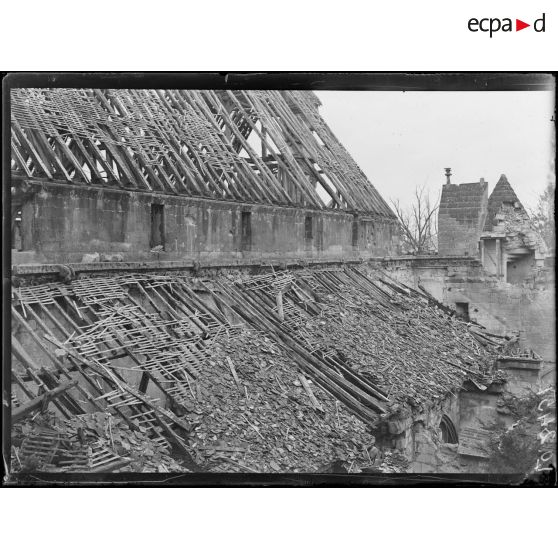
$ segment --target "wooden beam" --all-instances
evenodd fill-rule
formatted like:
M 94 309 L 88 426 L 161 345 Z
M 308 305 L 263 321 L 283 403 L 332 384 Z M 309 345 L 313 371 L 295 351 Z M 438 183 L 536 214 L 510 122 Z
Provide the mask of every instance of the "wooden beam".
M 49 401 L 61 395 L 73 387 L 77 385 L 77 380 L 66 382 L 61 384 L 56 388 L 47 392 L 40 396 L 16 408 L 12 411 L 11 422 L 14 424 L 24 419 L 28 415 L 35 410 L 42 408 L 43 404 L 47 405 Z
M 48 161 L 45 163 L 33 144 L 27 137 L 25 133 L 19 124 L 16 118 L 12 114 L 12 121 L 13 127 L 12 134 L 14 132 L 20 144 L 25 148 L 26 148 L 30 156 L 39 168 L 41 168 L 47 177 L 52 180 L 53 176 L 47 165 Z

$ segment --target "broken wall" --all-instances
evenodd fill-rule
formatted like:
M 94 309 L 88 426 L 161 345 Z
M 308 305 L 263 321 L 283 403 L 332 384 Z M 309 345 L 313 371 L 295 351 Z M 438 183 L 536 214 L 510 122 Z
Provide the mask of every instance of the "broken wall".
M 400 258 L 384 261 L 380 265 L 394 278 L 416 288 L 420 285 L 439 301 L 453 308 L 458 303 L 467 303 L 470 317 L 496 334 L 504 335 L 519 332 L 521 348 L 531 348 L 545 360 L 554 362 L 556 357 L 555 334 L 555 295 L 553 282 L 527 287 L 502 282 L 486 276 L 478 261 L 467 258 L 445 258 Z
M 395 450 L 400 452 L 411 463 L 409 472 L 418 473 L 424 473 L 438 470 L 439 466 L 438 452 L 442 442 L 440 424 L 444 415 L 457 427 L 459 420 L 460 409 L 458 396 L 452 393 L 423 411 L 412 412 L 408 411 L 402 416 L 392 419 L 381 425 L 375 434 L 378 445 L 384 453 Z

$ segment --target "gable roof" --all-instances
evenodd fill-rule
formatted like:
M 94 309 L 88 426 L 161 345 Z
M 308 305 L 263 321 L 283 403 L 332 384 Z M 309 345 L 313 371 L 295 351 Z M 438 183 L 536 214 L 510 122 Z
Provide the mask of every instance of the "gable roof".
M 513 204 L 518 203 L 523 208 L 521 203 L 510 184 L 506 176 L 502 174 L 488 200 L 487 216 L 485 222 L 484 231 L 492 231 L 494 226 L 494 220 L 503 203 L 509 203 Z
M 22 177 L 52 180 L 61 179 L 74 184 L 94 184 L 179 195 L 375 214 L 395 219 L 393 212 L 335 136 L 318 111 L 320 101 L 314 93 L 302 91 L 123 90 L 77 89 L 13 89 L 11 93 L 12 119 L 12 172 Z

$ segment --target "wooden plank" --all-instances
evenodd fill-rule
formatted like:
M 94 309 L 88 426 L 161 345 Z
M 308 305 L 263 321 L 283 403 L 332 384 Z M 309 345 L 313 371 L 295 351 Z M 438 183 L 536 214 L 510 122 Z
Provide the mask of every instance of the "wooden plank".
M 55 357 L 45 344 L 22 316 L 12 307 L 12 315 L 19 324 L 22 325 L 35 341 L 49 359 L 57 367 L 63 368 L 63 365 L 56 356 Z
M 111 165 L 108 162 L 97 145 L 96 146 L 95 140 L 92 138 L 87 140 L 83 140 L 83 146 L 85 151 L 91 150 L 95 165 L 98 162 L 107 174 L 107 180 L 109 176 L 116 182 L 121 182 L 121 178 L 115 172 Z M 90 143 L 88 148 L 87 143 Z M 99 172 L 97 167 L 96 169 L 98 173 Z M 133 180 L 129 182 L 134 183 Z M 103 179 L 99 174 L 102 181 Z M 126 176 L 123 172 L 123 176 Z
M 309 194 L 308 190 L 302 185 L 308 180 L 296 165 L 289 167 L 283 161 L 280 156 L 277 156 L 268 141 L 267 135 L 276 143 L 274 139 L 273 134 L 268 131 L 266 137 L 262 136 L 261 132 L 249 117 L 239 100 L 229 91 L 224 91 L 236 106 L 240 112 L 244 117 L 247 124 L 266 146 L 279 166 L 288 176 L 292 178 L 292 182 L 306 200 L 312 204 L 317 204 L 317 208 L 323 208 L 323 204 L 319 198 Z M 295 201 L 287 194 L 284 195 L 295 204 Z M 248 97 L 243 93 L 241 93 L 248 103 L 249 103 Z M 279 191 L 284 192 L 279 182 L 278 187 Z M 257 155 L 253 154 L 252 159 L 257 160 Z M 261 112 L 261 108 L 258 110 Z
M 199 176 L 189 167 L 190 161 L 185 161 L 182 151 L 182 147 L 177 138 L 182 135 L 173 117 L 169 118 L 176 135 L 169 137 L 170 147 L 175 158 L 176 163 L 189 181 L 189 185 L 193 186 L 197 194 L 203 194 L 205 190 L 204 184 L 200 180 Z M 156 92 L 168 113 L 172 114 L 174 110 L 168 99 L 166 98 L 164 93 L 160 91 L 156 91 Z M 182 183 L 182 186 L 185 192 L 190 193 L 186 184 Z
M 20 152 L 18 147 L 15 142 L 13 136 L 11 140 L 12 154 L 14 155 L 19 167 L 25 172 L 28 178 L 32 178 L 33 174 L 29 168 L 26 161 Z
M 240 389 L 241 387 L 240 381 L 233 363 L 230 357 L 228 355 L 226 358 L 230 370 L 234 380 L 238 388 Z
M 57 134 L 52 136 L 53 140 L 56 144 L 61 150 L 68 159 L 70 163 L 75 167 L 76 173 L 80 174 L 83 179 L 88 185 L 92 182 L 83 169 L 81 164 L 72 152 L 68 147 L 63 139 Z
M 90 170 L 91 174 L 91 180 L 94 182 L 98 182 L 102 184 L 103 180 L 101 174 L 100 174 L 95 161 L 85 147 L 80 138 L 76 136 L 72 136 L 70 139 L 69 149 L 77 150 L 83 158 L 85 162 Z
M 365 420 L 373 420 L 375 416 L 372 411 L 384 413 L 384 409 L 371 399 L 369 394 L 365 393 L 359 388 L 351 384 L 340 375 L 330 369 L 330 365 L 323 363 L 317 358 L 312 355 L 285 331 L 280 328 L 279 324 L 275 324 L 270 316 L 262 314 L 258 305 L 253 303 L 245 291 L 241 297 L 221 283 L 221 287 L 233 301 L 233 308 L 237 314 L 260 329 L 268 330 L 275 334 L 291 351 L 291 353 L 300 365 L 311 374 L 315 381 L 361 416 Z
M 27 367 L 34 369 L 39 369 L 39 365 L 28 355 L 26 351 L 23 347 L 19 342 L 16 337 L 12 335 L 11 338 L 11 348 L 14 355 Z
M 53 175 L 33 144 L 27 137 L 18 122 L 15 116 L 12 114 L 12 121 L 13 127 L 12 134 L 15 130 L 15 134 L 20 144 L 27 149 L 28 153 L 37 165 L 37 167 L 41 169 L 49 179 L 53 180 Z
M 252 103 L 256 111 L 260 116 L 264 116 L 270 123 L 278 121 L 275 125 L 277 132 L 273 130 L 273 127 L 268 126 L 266 132 L 279 149 L 281 144 L 286 144 L 288 152 L 293 151 L 297 140 L 293 138 L 280 115 L 271 111 L 271 107 L 266 106 L 255 96 L 250 96 L 245 92 L 241 93 Z M 319 209 L 326 209 L 324 201 L 318 195 L 313 184 L 310 181 L 308 176 L 296 159 L 295 153 L 290 153 L 288 165 L 284 163 L 281 157 L 276 157 L 277 161 L 286 172 L 287 176 L 290 176 L 292 184 L 302 192 L 306 198 L 310 198 L 312 204 Z M 261 137 L 261 133 L 255 128 L 256 133 Z M 260 118 L 263 127 L 265 121 Z
M 263 193 L 257 178 L 250 169 L 246 169 L 240 158 L 236 159 L 237 155 L 225 133 L 221 129 L 218 124 L 213 113 L 207 107 L 208 102 L 206 98 L 203 94 L 195 92 L 191 92 L 191 94 L 197 102 L 202 112 L 207 119 L 213 126 L 217 134 L 220 138 L 223 144 L 223 148 L 230 147 L 232 163 L 235 169 L 244 180 L 238 181 L 238 187 L 243 189 L 243 195 L 240 193 L 240 198 L 244 197 L 245 199 L 254 200 L 254 193 L 247 190 L 242 182 L 251 183 L 257 187 L 260 191 L 260 195 Z M 222 119 L 226 119 L 228 116 L 225 111 L 221 111 Z M 222 104 L 218 100 L 213 106 L 218 107 Z M 268 198 L 264 195 L 261 199 L 265 200 Z M 206 96 L 211 92 L 205 92 Z M 212 152 L 215 152 L 212 147 Z
M 325 156 L 325 151 L 323 147 L 317 144 L 310 128 L 301 125 L 300 119 L 295 116 L 289 106 L 283 100 L 279 93 L 274 92 L 274 108 L 280 119 L 283 124 L 287 136 L 291 138 L 291 143 L 293 147 L 304 161 L 314 177 L 321 185 L 336 203 L 341 207 L 343 203 L 337 194 L 323 178 L 313 165 L 321 156 Z M 314 157 L 314 161 L 307 157 L 303 150 L 298 147 L 300 144 Z M 290 126 L 293 133 L 288 132 Z
M 25 384 L 25 383 L 16 373 L 12 371 L 11 375 L 11 379 L 18 385 L 26 396 L 31 400 L 35 398 L 35 395 L 29 390 Z
M 32 412 L 37 409 L 41 408 L 43 404 L 48 404 L 49 401 L 61 395 L 71 388 L 77 385 L 77 380 L 66 382 L 61 384 L 56 388 L 18 407 L 12 412 L 11 421 L 14 424 L 22 420 Z
M 284 322 L 285 320 L 284 310 L 283 305 L 283 294 L 280 290 L 280 292 L 278 292 L 276 296 L 277 310 L 278 317 L 281 322 Z
M 61 175 L 65 178 L 67 182 L 71 182 L 72 179 L 68 171 L 61 160 L 53 146 L 49 142 L 47 136 L 42 131 L 36 130 L 28 130 L 29 136 L 33 136 L 36 146 L 43 150 L 44 155 L 54 161 L 54 166 L 58 167 Z
M 322 406 L 317 399 L 313 393 L 307 380 L 302 374 L 299 374 L 298 377 L 304 389 L 311 401 L 314 408 L 323 412 L 325 411 Z
M 39 388 L 39 394 L 42 390 L 46 393 L 50 392 L 49 386 L 31 369 L 27 369 L 27 372 L 32 379 Z M 66 410 L 66 409 L 59 400 L 55 399 L 53 402 L 56 407 L 60 412 L 64 418 L 68 419 L 71 417 L 71 413 Z M 72 408 L 70 403 L 70 409 Z
M 159 185 L 163 191 L 169 189 L 174 193 L 178 193 L 171 180 L 164 170 L 164 168 L 159 164 L 150 164 L 144 157 L 140 151 L 136 151 L 135 155 L 144 167 L 149 176 L 151 177 L 155 184 Z M 126 113 L 126 111 L 120 102 L 118 98 L 115 97 L 111 99 L 115 106 L 122 113 Z M 138 103 L 137 110 L 141 112 L 141 99 L 135 98 Z M 131 159 L 127 151 L 126 146 L 123 147 L 124 156 Z M 154 169 L 156 169 L 160 173 L 161 177 L 158 176 Z
M 229 198 L 238 199 L 239 195 L 237 191 L 236 198 L 229 190 L 226 184 L 225 185 L 220 176 L 216 173 L 211 164 L 207 164 L 199 158 L 198 153 L 197 155 L 198 147 L 196 146 L 192 147 L 184 137 L 185 142 L 188 146 L 189 150 L 201 169 L 205 170 L 214 189 L 213 194 L 222 195 L 221 190 L 225 190 L 227 193 Z M 186 92 L 176 91 L 176 96 L 173 96 L 173 100 L 182 107 L 190 106 L 186 96 Z M 231 182 L 231 177 L 229 177 L 227 181 Z M 226 198 L 228 196 L 221 196 Z

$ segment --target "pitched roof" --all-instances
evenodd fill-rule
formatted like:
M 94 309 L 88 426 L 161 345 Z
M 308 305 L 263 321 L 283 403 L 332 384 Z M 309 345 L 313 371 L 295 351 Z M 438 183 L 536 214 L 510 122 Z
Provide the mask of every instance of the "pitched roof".
M 510 184 L 506 176 L 502 174 L 488 200 L 487 216 L 485 222 L 484 231 L 492 231 L 494 226 L 494 220 L 503 203 L 509 203 L 514 204 L 519 203 L 522 209 L 523 207 L 519 199 Z
M 27 178 L 60 179 L 77 184 L 95 184 L 188 196 L 377 214 L 395 219 L 393 212 L 335 136 L 318 112 L 319 100 L 312 92 L 296 91 L 124 90 L 57 89 L 13 89 L 11 98 L 12 114 L 12 172 Z
M 172 436 L 171 424 L 189 430 L 189 449 L 197 462 L 215 467 L 224 453 L 234 464 L 249 452 L 250 466 L 261 472 L 271 472 L 273 459 L 281 470 L 313 470 L 340 452 L 344 460 L 351 456 L 355 444 L 371 444 L 365 426 L 399 417 L 405 408 L 422 412 L 461 387 L 466 378 L 486 386 L 503 374 L 491 365 L 501 348 L 447 312 L 428 295 L 413 290 L 366 265 L 250 275 L 235 271 L 224 276 L 193 278 L 179 272 L 166 275 L 151 273 L 83 278 L 64 284 L 60 282 L 14 288 L 13 316 L 16 323 L 27 324 L 34 317 L 28 309 L 39 300 L 58 311 L 68 298 L 89 312 L 92 322 L 70 336 L 40 320 L 36 325 L 54 347 L 59 346 L 90 385 L 99 409 L 144 425 L 151 439 Z M 173 404 L 165 410 L 160 400 L 152 400 L 133 386 L 145 374 Z M 129 294 L 140 287 L 162 302 L 151 310 Z M 122 360 L 106 353 L 109 345 L 117 357 L 126 346 L 138 364 L 132 369 L 122 367 Z M 31 366 L 23 351 L 14 350 L 14 375 Z M 36 336 L 29 338 L 26 351 L 44 360 Z M 280 320 L 275 307 L 277 292 L 283 293 L 284 320 Z M 84 399 L 76 387 L 61 404 L 67 405 Z M 141 401 L 142 417 L 119 401 Z M 155 423 L 146 419 L 151 412 L 161 419 Z M 103 385 L 91 381 L 91 375 L 105 379 Z M 76 411 L 73 406 L 67 410 L 72 416 Z M 169 426 L 161 432 L 159 423 Z M 219 306 L 207 305 L 211 299 Z

